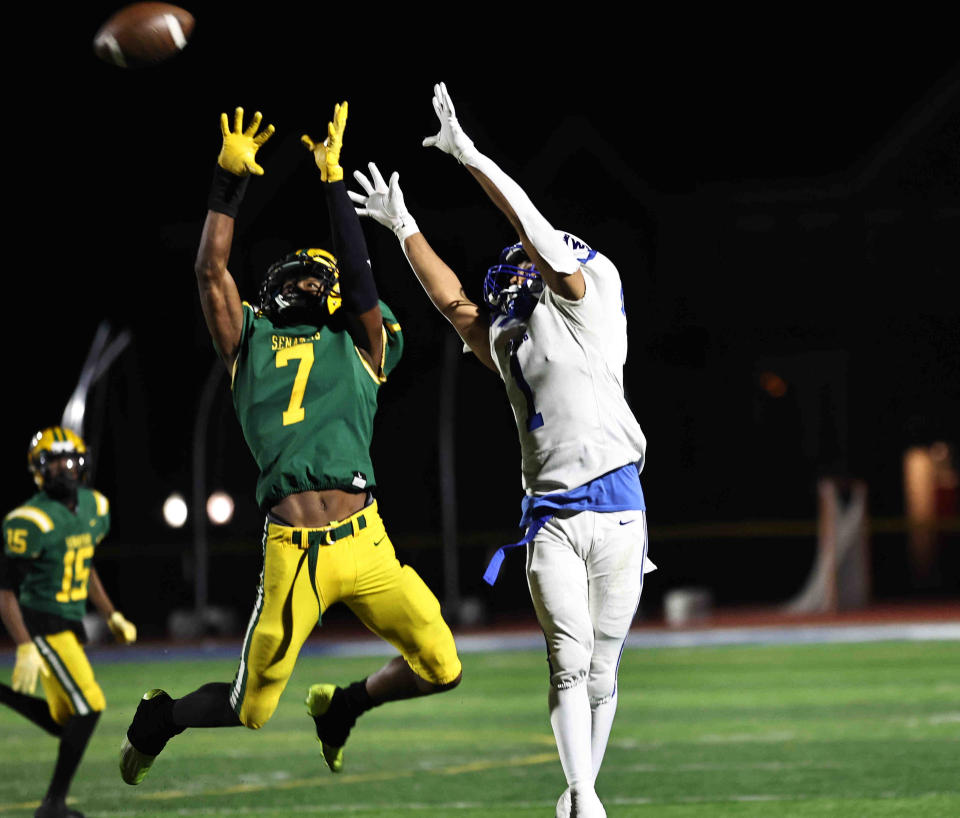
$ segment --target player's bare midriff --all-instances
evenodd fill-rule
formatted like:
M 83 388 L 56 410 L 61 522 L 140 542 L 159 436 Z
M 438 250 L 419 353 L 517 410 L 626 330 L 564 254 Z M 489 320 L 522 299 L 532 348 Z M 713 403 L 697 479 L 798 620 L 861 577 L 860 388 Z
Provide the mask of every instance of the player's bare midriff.
M 292 526 L 315 528 L 346 519 L 365 506 L 367 498 L 367 494 L 331 489 L 320 491 L 308 491 L 289 495 L 270 509 L 272 513 Z

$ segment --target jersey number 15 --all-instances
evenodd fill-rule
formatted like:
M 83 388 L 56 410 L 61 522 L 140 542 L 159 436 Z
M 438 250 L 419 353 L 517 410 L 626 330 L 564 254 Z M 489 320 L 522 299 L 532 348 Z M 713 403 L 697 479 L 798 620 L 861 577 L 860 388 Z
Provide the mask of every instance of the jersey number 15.
M 94 546 L 85 546 L 77 548 L 68 548 L 64 555 L 64 570 L 61 588 L 56 595 L 56 601 L 61 602 L 66 602 L 82 600 L 87 598 L 87 588 L 90 572 L 90 559 L 94 552 Z

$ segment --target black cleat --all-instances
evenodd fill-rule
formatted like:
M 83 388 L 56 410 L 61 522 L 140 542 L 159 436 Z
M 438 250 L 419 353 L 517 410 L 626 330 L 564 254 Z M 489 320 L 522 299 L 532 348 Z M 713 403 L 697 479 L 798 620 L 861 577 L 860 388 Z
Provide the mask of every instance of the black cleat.
M 120 753 L 120 766 L 121 776 L 124 782 L 135 786 L 141 782 L 171 736 L 165 730 L 160 715 L 173 699 L 162 689 L 153 689 L 146 692 L 139 703 L 133 719 L 122 742 Z
M 343 689 L 331 684 L 315 684 L 309 688 L 305 702 L 308 712 L 314 719 L 318 740 L 321 744 L 324 759 L 332 772 L 340 772 L 343 765 L 343 747 L 357 718 L 349 712 Z
M 36 810 L 34 814 L 34 818 L 84 818 L 84 814 L 66 806 L 65 801 L 50 801 L 45 799 Z

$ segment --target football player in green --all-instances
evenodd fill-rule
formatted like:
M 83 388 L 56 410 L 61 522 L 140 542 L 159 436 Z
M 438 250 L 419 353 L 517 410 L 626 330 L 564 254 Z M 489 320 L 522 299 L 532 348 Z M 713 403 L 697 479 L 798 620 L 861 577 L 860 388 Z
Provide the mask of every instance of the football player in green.
M 343 688 L 328 683 L 311 686 L 306 701 L 326 763 L 334 773 L 342 768 L 344 743 L 357 717 L 377 704 L 449 690 L 461 681 L 461 663 L 437 599 L 413 569 L 399 564 L 372 495 L 375 479 L 369 453 L 379 389 L 401 356 L 402 334 L 394 315 L 378 296 L 360 223 L 345 189 L 339 159 L 348 103 L 337 104 L 324 141 L 302 138 L 318 165 L 330 220 L 334 253 L 319 249 L 300 249 L 270 267 L 262 284 L 257 307 L 242 301 L 227 266 L 238 208 L 249 178 L 263 173 L 254 156 L 274 131 L 271 125 L 259 131 L 262 119 L 258 111 L 244 130 L 242 109 L 236 109 L 232 131 L 226 114 L 221 115 L 222 142 L 195 268 L 204 315 L 217 352 L 231 374 L 234 406 L 247 443 L 260 469 L 256 498 L 266 517 L 262 536 L 263 564 L 258 592 L 233 682 L 212 682 L 177 700 L 157 688 L 144 694 L 122 743 L 120 764 L 123 781 L 139 784 L 168 740 L 188 727 L 244 726 L 259 729 L 272 716 L 301 647 L 328 607 L 342 600 L 369 629 L 393 645 L 400 654 L 376 672 Z
M 60 740 L 58 754 L 51 785 L 35 815 L 44 818 L 82 815 L 66 806 L 66 794 L 106 702 L 82 646 L 87 639 L 82 621 L 89 599 L 102 614 L 118 642 L 133 643 L 137 628 L 115 609 L 92 564 L 95 548 L 107 534 L 110 526 L 109 503 L 104 495 L 85 486 L 88 448 L 74 431 L 58 426 L 43 429 L 32 438 L 28 453 L 28 467 L 40 491 L 6 515 L 3 521 L 3 550 L 0 559 L 0 618 L 17 647 L 11 688 L 0 682 L 0 700 Z M 45 700 L 35 696 L 38 678 L 45 693 Z

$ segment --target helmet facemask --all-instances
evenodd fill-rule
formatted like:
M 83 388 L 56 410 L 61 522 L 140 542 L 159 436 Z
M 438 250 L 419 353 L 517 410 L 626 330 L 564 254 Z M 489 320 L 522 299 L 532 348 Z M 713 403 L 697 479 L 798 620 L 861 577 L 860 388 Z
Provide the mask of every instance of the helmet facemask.
M 78 488 L 85 476 L 86 464 L 84 454 L 66 454 L 62 455 L 43 455 L 39 467 L 43 481 L 43 490 L 53 499 L 63 502 L 76 502 Z
M 483 289 L 484 301 L 490 310 L 518 320 L 528 320 L 543 291 L 544 284 L 539 272 L 534 267 L 520 244 L 505 247 L 500 256 L 500 262 L 489 268 L 485 277 Z
M 275 323 L 289 325 L 306 324 L 318 326 L 326 321 L 340 306 L 339 274 L 334 257 L 325 251 L 312 249 L 295 251 L 269 268 L 260 289 L 259 309 Z M 309 277 L 319 280 L 319 286 L 315 292 L 299 287 L 299 283 Z

